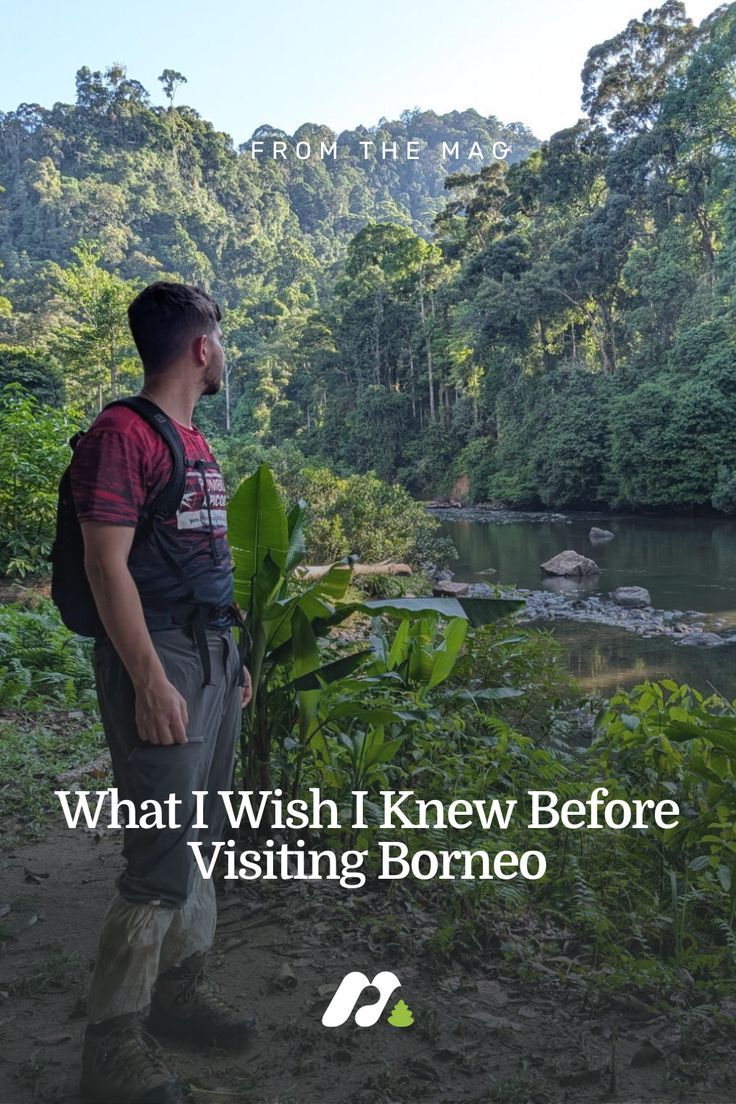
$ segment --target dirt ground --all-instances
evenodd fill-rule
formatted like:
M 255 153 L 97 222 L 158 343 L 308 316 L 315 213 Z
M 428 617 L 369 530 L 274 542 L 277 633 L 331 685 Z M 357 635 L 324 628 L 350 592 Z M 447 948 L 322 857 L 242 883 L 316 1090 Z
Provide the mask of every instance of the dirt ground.
M 427 954 L 438 918 L 374 887 L 348 892 L 327 885 L 290 882 L 240 887 L 222 897 L 213 974 L 228 997 L 258 1010 L 258 1038 L 244 1054 L 200 1053 L 177 1044 L 169 1062 L 192 1087 L 194 1101 L 213 1104 L 570 1104 L 730 1104 L 736 1099 L 735 1006 L 657 1010 L 634 998 L 591 1003 L 578 988 L 562 985 L 549 965 L 565 937 L 552 932 L 544 956 L 529 964 L 528 981 L 521 983 L 502 952 L 503 939 L 514 939 L 514 931 L 501 933 L 498 952 L 480 952 L 458 963 Z M 100 838 L 52 824 L 45 842 L 19 844 L 0 853 L 0 1104 L 79 1104 L 77 1081 L 86 989 L 99 923 L 113 890 L 120 840 L 115 834 Z M 322 1027 L 321 1015 L 343 976 L 351 970 L 396 972 L 415 1021 L 413 1027 L 398 1029 L 383 1021 L 362 1030 L 351 1021 L 337 1030 Z

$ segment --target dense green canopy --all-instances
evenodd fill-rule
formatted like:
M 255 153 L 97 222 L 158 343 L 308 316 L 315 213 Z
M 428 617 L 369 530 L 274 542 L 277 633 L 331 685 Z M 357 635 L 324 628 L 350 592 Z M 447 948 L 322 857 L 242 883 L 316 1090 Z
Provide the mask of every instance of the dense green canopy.
M 725 6 L 695 28 L 678 0 L 667 1 L 590 51 L 582 76 L 584 117 L 540 146 L 520 123 L 508 127 L 474 112 L 407 112 L 399 120 L 340 134 L 307 123 L 291 136 L 265 125 L 239 150 L 188 107 L 174 105 L 183 75 L 166 69 L 160 78 L 169 107 L 158 107 L 120 65 L 101 73 L 79 70 L 75 105 L 25 105 L 0 117 L 0 341 L 13 346 L 15 360 L 0 353 L 4 373 L 15 363 L 37 389 L 39 356 L 61 367 L 68 397 L 90 409 L 132 383 L 138 371 L 125 326 L 124 303 L 141 283 L 166 275 L 203 283 L 223 301 L 229 349 L 229 387 L 202 415 L 208 427 L 272 447 L 290 439 L 306 454 L 344 473 L 372 471 L 423 496 L 450 490 L 456 477 L 469 476 L 471 497 L 527 504 L 736 508 L 736 335 L 735 10 Z M 494 160 L 489 151 L 497 139 L 513 147 L 508 162 Z M 374 154 L 395 141 L 398 158 Z M 459 159 L 441 157 L 457 141 Z M 476 142 L 486 159 L 468 158 Z

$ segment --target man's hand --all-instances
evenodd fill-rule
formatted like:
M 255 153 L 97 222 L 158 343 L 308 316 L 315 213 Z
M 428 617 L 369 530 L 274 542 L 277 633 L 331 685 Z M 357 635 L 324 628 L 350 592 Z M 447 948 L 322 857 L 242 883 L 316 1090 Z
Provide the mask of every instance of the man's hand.
M 186 728 L 188 723 L 188 713 L 186 700 L 165 677 L 153 683 L 136 686 L 136 724 L 139 738 L 153 745 L 187 744 Z
M 252 682 L 250 674 L 247 667 L 243 666 L 243 684 L 241 690 L 241 707 L 244 708 L 249 704 L 252 698 Z

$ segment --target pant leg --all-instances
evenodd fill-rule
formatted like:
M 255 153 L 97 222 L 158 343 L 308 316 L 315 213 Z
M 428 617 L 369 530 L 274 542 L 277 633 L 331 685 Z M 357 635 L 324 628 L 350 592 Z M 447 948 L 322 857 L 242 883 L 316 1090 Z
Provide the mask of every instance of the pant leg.
M 240 714 L 237 651 L 231 634 L 208 633 L 213 685 L 202 687 L 202 666 L 194 644 L 181 629 L 152 634 L 155 646 L 169 679 L 186 699 L 189 713 L 188 744 L 156 747 L 139 740 L 135 726 L 135 696 L 128 675 L 111 646 L 98 646 L 95 665 L 99 701 L 119 794 L 138 803 L 151 797 L 161 802 L 172 793 L 182 802 L 176 808 L 177 829 L 125 829 L 123 852 L 127 866 L 118 881 L 120 895 L 108 909 L 101 932 L 97 962 L 90 990 L 90 1022 L 95 1022 L 145 1007 L 150 1002 L 151 987 L 159 971 L 163 943 L 175 920 L 179 931 L 189 931 L 191 944 L 211 943 L 215 923 L 214 886 L 200 889 L 183 917 L 177 918 L 177 910 L 184 908 L 196 882 L 202 882 L 189 843 L 203 835 L 208 843 L 219 826 L 216 822 L 205 834 L 192 827 L 195 812 L 192 790 L 209 790 L 211 783 L 221 789 L 229 788 Z M 184 946 L 183 958 L 192 952 L 181 938 L 171 946 Z
M 205 803 L 205 820 L 209 827 L 199 833 L 203 854 L 208 858 L 209 845 L 228 837 L 224 807 L 217 795 L 219 791 L 231 789 L 236 747 L 241 720 L 240 660 L 236 645 L 232 639 L 228 638 L 224 658 L 228 675 L 228 685 L 225 696 L 219 730 L 206 786 L 208 797 Z M 167 930 L 161 950 L 160 972 L 173 968 L 192 955 L 209 950 L 214 938 L 217 914 L 215 884 L 213 879 L 202 878 L 197 869 L 194 878 L 194 886 L 186 902 L 175 914 L 172 924 Z
M 95 967 L 87 997 L 87 1015 L 89 1024 L 95 1024 L 123 1015 L 138 1012 L 150 1005 L 152 987 L 158 974 L 161 947 L 176 911 L 154 903 L 132 904 L 118 895 L 112 901 L 104 917 L 99 939 Z

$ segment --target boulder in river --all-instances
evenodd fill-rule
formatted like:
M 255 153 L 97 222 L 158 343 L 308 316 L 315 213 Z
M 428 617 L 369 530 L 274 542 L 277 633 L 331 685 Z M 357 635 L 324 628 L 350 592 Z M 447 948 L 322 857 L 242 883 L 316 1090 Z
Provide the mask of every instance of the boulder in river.
M 652 606 L 650 593 L 646 588 L 637 586 L 625 586 L 617 588 L 609 594 L 614 602 L 620 606 L 630 609 L 643 609 Z
M 573 550 L 564 550 L 540 566 L 547 575 L 562 576 L 586 576 L 599 574 L 600 570 L 597 564 L 591 559 L 580 554 Z
M 439 597 L 457 597 L 469 594 L 469 583 L 455 582 L 447 580 L 442 581 L 436 581 L 433 586 L 432 591 L 433 595 Z
M 606 541 L 614 539 L 615 535 L 612 531 L 596 527 L 592 527 L 589 532 L 589 540 L 594 543 Z

